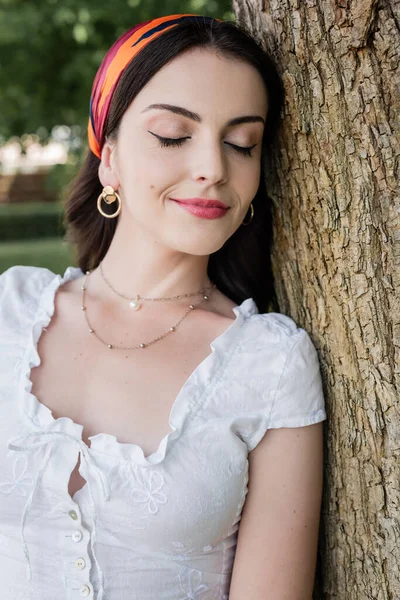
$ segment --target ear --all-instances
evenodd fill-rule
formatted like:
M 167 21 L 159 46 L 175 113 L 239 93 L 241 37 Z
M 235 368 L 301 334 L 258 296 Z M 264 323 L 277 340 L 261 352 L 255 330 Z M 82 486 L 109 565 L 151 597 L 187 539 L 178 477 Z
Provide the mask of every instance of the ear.
M 100 181 L 103 186 L 110 185 L 116 190 L 118 190 L 120 186 L 116 156 L 117 155 L 116 151 L 117 147 L 116 144 L 106 141 L 101 152 L 101 160 L 98 171 L 98 176 Z

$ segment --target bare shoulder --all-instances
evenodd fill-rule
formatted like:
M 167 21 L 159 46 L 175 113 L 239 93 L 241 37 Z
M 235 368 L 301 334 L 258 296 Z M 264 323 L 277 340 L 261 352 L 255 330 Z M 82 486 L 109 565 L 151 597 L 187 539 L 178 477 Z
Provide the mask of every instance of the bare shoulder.
M 85 280 L 85 275 L 72 279 L 62 284 L 57 290 L 54 301 L 55 303 L 55 316 L 53 320 L 57 321 L 61 319 L 66 319 L 68 322 L 71 318 L 76 319 L 77 312 L 82 303 L 82 286 Z
M 226 319 L 234 320 L 235 316 L 232 309 L 238 305 L 219 290 L 215 289 L 212 295 L 211 301 L 207 308 L 216 315 Z
M 71 279 L 63 284 L 58 290 L 61 295 L 76 296 L 80 296 L 82 292 L 81 286 L 83 285 L 87 276 L 83 275 L 82 276 Z

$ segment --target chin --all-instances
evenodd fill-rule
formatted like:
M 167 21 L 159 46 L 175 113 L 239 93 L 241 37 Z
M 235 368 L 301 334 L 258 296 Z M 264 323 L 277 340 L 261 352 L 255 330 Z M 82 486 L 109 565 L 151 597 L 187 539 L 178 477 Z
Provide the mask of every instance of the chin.
M 197 256 L 203 256 L 211 254 L 215 252 L 221 248 L 225 242 L 226 238 L 213 241 L 204 239 L 204 236 L 196 242 L 193 238 L 190 240 L 180 240 L 177 235 L 174 240 L 164 240 L 164 244 L 172 250 L 186 254 Z

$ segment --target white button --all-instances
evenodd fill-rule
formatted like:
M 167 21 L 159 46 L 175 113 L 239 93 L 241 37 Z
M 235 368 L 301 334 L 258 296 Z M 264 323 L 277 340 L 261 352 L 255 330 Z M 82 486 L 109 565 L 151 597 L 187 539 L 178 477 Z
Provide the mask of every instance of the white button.
M 88 585 L 83 585 L 79 590 L 81 595 L 85 597 L 89 596 L 90 594 L 90 589 Z
M 78 516 L 75 510 L 70 510 L 68 514 L 69 514 L 69 515 L 73 520 L 77 520 L 78 518 Z
M 72 538 L 74 542 L 78 542 L 82 540 L 83 535 L 81 531 L 77 530 L 73 532 L 72 537 Z
M 86 565 L 85 560 L 81 557 L 80 557 L 75 560 L 75 565 L 79 570 L 84 569 Z

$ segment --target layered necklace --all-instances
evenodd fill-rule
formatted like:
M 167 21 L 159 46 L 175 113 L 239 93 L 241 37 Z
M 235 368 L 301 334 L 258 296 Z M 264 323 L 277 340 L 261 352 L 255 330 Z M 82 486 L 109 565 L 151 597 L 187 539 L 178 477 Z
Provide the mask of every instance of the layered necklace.
M 202 299 L 198 302 L 194 304 L 190 304 L 182 317 L 163 334 L 152 340 L 140 343 L 133 346 L 123 346 L 111 344 L 103 339 L 93 328 L 88 318 L 87 307 L 85 301 L 86 297 L 87 283 L 91 272 L 86 270 L 86 277 L 84 283 L 81 287 L 82 291 L 82 303 L 81 308 L 84 312 L 85 318 L 89 328 L 89 333 L 94 335 L 101 343 L 110 349 L 133 350 L 141 348 L 145 348 L 154 343 L 164 338 L 171 333 L 175 331 L 178 326 L 189 313 L 202 303 L 209 300 L 216 284 L 212 284 L 195 292 L 170 297 L 152 298 L 141 297 L 138 293 L 134 298 L 125 295 L 115 290 L 113 286 L 109 283 L 104 274 L 102 267 L 102 263 L 100 263 L 100 271 L 103 279 L 109 288 L 120 297 L 129 300 L 129 308 L 134 311 L 138 311 L 143 305 L 143 301 L 171 301 L 194 296 L 199 294 L 203 295 Z

